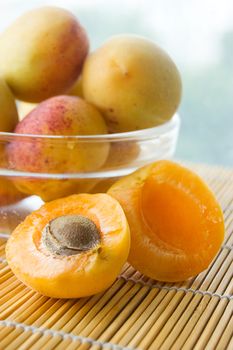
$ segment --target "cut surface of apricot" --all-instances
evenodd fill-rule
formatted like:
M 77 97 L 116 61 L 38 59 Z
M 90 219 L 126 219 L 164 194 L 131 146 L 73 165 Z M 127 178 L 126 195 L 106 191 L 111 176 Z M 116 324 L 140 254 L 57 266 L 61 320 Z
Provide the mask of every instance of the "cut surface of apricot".
M 6 250 L 7 261 L 15 275 L 24 283 L 44 295 L 57 298 L 74 298 L 92 295 L 105 290 L 113 283 L 127 259 L 130 245 L 130 236 L 128 224 L 124 213 L 118 202 L 108 194 L 78 194 L 46 203 L 38 210 L 29 215 L 14 231 L 7 243 Z
M 214 195 L 201 178 L 191 171 L 173 162 L 162 160 L 144 167 L 118 181 L 109 189 L 108 193 L 118 200 L 125 212 L 130 228 L 132 240 L 129 258 L 129 262 L 142 273 L 153 279 L 171 282 L 180 281 L 196 275 L 207 268 L 219 250 L 224 237 L 224 223 L 222 211 Z

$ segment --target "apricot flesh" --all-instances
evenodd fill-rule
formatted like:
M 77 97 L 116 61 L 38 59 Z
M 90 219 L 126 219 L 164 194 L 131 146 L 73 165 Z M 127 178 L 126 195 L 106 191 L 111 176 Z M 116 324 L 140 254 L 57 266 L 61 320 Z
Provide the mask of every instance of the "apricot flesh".
M 164 51 L 151 41 L 144 38 L 132 35 L 120 35 L 111 38 L 103 45 L 87 57 L 82 72 L 83 92 L 85 99 L 97 107 L 103 113 L 110 132 L 124 132 L 153 127 L 157 125 L 162 124 L 171 119 L 178 107 L 181 97 L 181 80 L 180 75 L 173 61 Z
M 31 214 L 15 229 L 7 243 L 6 250 L 6 257 L 10 267 L 14 273 L 23 283 L 44 295 L 56 298 L 76 298 L 88 296 L 101 292 L 110 286 L 116 279 L 128 257 L 130 242 L 130 236 L 128 224 L 122 208 L 116 200 L 110 196 L 105 194 L 98 194 L 94 195 L 86 194 L 79 194 L 56 200 L 43 205 L 40 209 Z M 58 255 L 53 253 L 43 244 L 42 237 L 42 233 L 47 224 L 55 219 L 67 215 L 80 215 L 90 220 L 95 224 L 99 231 L 100 237 L 100 241 L 96 246 L 78 254 L 67 256 Z
M 56 95 L 66 93 L 76 80 L 80 74 L 84 60 L 88 52 L 89 44 L 87 36 L 85 31 L 74 16 L 69 11 L 56 7 L 49 6 L 31 10 L 21 16 L 9 27 L 0 35 L 0 72 L 10 87 L 17 98 L 29 102 L 40 102 L 43 100 Z
M 109 189 L 108 193 L 118 200 L 124 210 L 130 226 L 132 241 L 129 257 L 129 262 L 142 273 L 149 277 L 157 280 L 170 282 L 181 281 L 196 275 L 208 267 L 219 250 L 224 237 L 224 221 L 222 211 L 214 195 L 200 177 L 191 171 L 175 163 L 168 161 L 159 161 L 138 170 L 132 174 L 118 181 Z
M 28 172 L 39 173 L 57 174 L 94 171 L 100 168 L 105 162 L 108 156 L 109 148 L 108 142 L 87 142 L 83 143 L 77 139 L 66 140 L 64 137 L 62 140 L 55 140 L 51 138 L 42 138 L 38 137 L 12 141 L 7 148 L 9 162 L 11 169 L 14 169 Z M 63 95 L 54 97 L 43 102 L 31 111 L 16 127 L 15 132 L 19 134 L 68 136 L 87 135 L 106 134 L 107 130 L 105 122 L 101 114 L 92 106 L 81 98 Z M 71 194 L 78 181 L 61 181 L 49 180 L 49 175 L 47 180 L 37 179 L 24 179 L 16 178 L 15 185 L 22 191 L 29 194 L 36 194 L 45 200 L 50 200 Z M 80 184 L 88 182 L 80 179 Z M 94 186 L 96 182 L 90 181 Z

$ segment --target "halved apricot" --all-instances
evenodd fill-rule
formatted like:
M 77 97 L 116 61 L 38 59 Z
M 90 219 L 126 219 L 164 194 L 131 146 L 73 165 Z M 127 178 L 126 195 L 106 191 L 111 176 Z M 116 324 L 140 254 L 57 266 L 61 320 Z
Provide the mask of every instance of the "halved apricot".
M 191 171 L 175 163 L 163 160 L 149 165 L 118 181 L 109 189 L 108 193 L 118 200 L 125 212 L 130 228 L 132 238 L 129 262 L 142 273 L 153 279 L 172 282 L 184 280 L 199 273 L 207 268 L 220 248 L 224 235 L 224 223 L 222 211 L 214 195 L 200 177 Z
M 130 245 L 130 237 L 128 224 L 122 208 L 116 200 L 107 194 L 77 194 L 47 203 L 38 210 L 28 216 L 13 232 L 6 246 L 6 256 L 11 269 L 22 282 L 41 293 L 47 296 L 59 298 L 74 298 L 88 296 L 103 291 L 113 283 L 127 259 Z

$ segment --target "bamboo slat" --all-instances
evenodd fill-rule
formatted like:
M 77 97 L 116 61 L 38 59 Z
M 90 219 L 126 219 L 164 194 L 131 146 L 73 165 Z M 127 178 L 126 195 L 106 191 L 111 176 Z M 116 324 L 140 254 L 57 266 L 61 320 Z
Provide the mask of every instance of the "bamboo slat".
M 194 278 L 177 284 L 156 282 L 142 275 L 126 264 L 120 276 L 108 290 L 92 297 L 74 300 L 60 300 L 44 297 L 26 287 L 15 278 L 5 260 L 5 246 L 8 236 L 0 233 L 0 350 L 56 350 L 84 350 L 88 349 L 95 350 L 108 349 L 119 350 L 128 349 L 157 350 L 178 349 L 213 350 L 233 350 L 233 207 L 233 170 L 222 167 L 214 166 L 187 164 L 205 178 L 215 193 L 222 206 L 225 218 L 226 234 L 224 243 L 214 261 L 208 269 Z

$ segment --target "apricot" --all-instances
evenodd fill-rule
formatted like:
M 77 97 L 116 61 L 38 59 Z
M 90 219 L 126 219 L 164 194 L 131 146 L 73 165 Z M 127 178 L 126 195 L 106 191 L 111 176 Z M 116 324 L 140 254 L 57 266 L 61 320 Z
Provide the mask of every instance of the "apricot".
M 137 158 L 140 152 L 140 148 L 138 144 L 134 141 L 130 142 L 131 141 L 123 141 L 125 142 L 119 141 L 120 142 L 116 141 L 117 142 L 111 142 L 110 147 L 109 154 L 107 159 L 104 165 L 104 169 L 116 169 L 118 168 L 127 166 Z
M 5 82 L 5 81 L 0 78 L 0 132 L 9 132 L 13 131 L 18 121 L 18 115 L 15 101 L 13 96 L 9 88 Z
M 142 37 L 131 35 L 119 35 L 110 39 L 101 47 L 87 57 L 82 72 L 83 92 L 85 99 L 97 107 L 102 113 L 107 123 L 110 132 L 122 132 L 148 128 L 161 124 L 169 120 L 174 114 L 178 107 L 181 97 L 181 80 L 180 75 L 172 59 L 159 47 L 154 43 Z
M 69 179 L 71 178 L 63 179 L 55 179 L 49 178 L 45 180 L 39 178 L 17 177 L 14 181 L 15 187 L 20 191 L 25 194 L 32 195 L 36 195 L 40 197 L 44 202 L 48 202 L 52 200 L 74 194 L 83 193 L 91 193 L 93 188 L 95 187 L 99 180 L 93 179 Z
M 44 205 L 38 210 L 29 215 L 14 231 L 7 243 L 6 250 L 6 257 L 9 265 L 14 273 L 23 283 L 44 295 L 57 298 L 80 298 L 98 293 L 109 287 L 117 277 L 127 259 L 130 245 L 130 236 L 128 224 L 122 208 L 116 200 L 107 194 L 79 194 L 53 201 Z
M 108 157 L 109 149 L 109 142 L 82 142 L 77 139 L 68 138 L 57 139 L 36 137 L 31 139 L 28 136 L 28 140 L 16 140 L 11 142 L 7 148 L 10 168 L 23 171 L 37 173 L 53 173 L 57 174 L 94 171 L 102 167 Z M 92 106 L 81 98 L 69 96 L 57 96 L 43 102 L 30 112 L 16 127 L 15 132 L 21 134 L 69 136 L 86 135 L 106 134 L 107 130 L 105 122 L 100 113 Z M 22 191 L 29 194 L 36 194 L 45 200 L 50 200 L 73 193 L 74 181 L 57 181 L 51 180 L 21 179 L 17 178 L 15 182 L 16 186 Z M 75 181 L 75 186 L 77 185 L 77 181 Z
M 224 236 L 224 223 L 222 211 L 214 195 L 200 177 L 191 171 L 175 163 L 163 160 L 146 166 L 117 182 L 109 189 L 108 193 L 118 200 L 125 212 L 131 231 L 132 242 L 129 257 L 129 262 L 142 273 L 149 277 L 157 280 L 170 282 L 181 281 L 196 275 L 208 267 L 221 246 Z
M 0 35 L 0 71 L 3 76 L 17 98 L 29 102 L 39 102 L 50 97 L 61 94 L 66 93 L 77 79 L 81 71 L 83 63 L 88 52 L 89 42 L 85 31 L 77 20 L 69 11 L 56 7 L 43 7 L 38 9 L 34 9 L 22 15 L 8 28 Z

